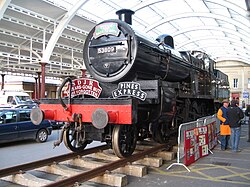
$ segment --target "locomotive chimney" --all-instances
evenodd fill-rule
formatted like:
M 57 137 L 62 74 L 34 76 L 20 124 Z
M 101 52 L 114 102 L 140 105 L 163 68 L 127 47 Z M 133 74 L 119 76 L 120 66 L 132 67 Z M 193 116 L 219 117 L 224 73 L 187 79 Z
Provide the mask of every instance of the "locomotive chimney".
M 135 12 L 129 9 L 122 9 L 120 10 L 119 10 L 115 13 L 119 16 L 119 20 L 121 20 L 131 25 L 132 25 L 132 16 L 134 13 Z

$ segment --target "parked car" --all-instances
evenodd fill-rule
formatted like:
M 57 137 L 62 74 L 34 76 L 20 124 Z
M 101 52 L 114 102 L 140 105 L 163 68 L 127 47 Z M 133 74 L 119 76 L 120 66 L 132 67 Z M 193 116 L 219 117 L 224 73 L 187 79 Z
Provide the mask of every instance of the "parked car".
M 65 122 L 57 121 L 51 121 L 52 128 L 55 129 L 60 129 L 64 126 Z
M 29 139 L 33 139 L 37 141 L 38 142 L 42 143 L 47 141 L 49 135 L 51 134 L 52 130 L 51 122 L 49 120 L 45 120 L 39 125 L 35 125 L 31 122 L 30 118 L 30 114 L 31 110 L 30 109 L 14 108 L 7 108 L 5 109 L 0 109 L 0 143 L 3 143 L 15 141 Z
M 35 102 L 34 104 L 24 105 L 20 105 L 16 107 L 13 108 L 17 108 L 28 109 L 37 108 L 38 106 Z
M 23 91 L 17 91 L 5 90 L 1 90 L 0 93 L 0 107 L 3 108 L 13 108 L 17 107 L 21 105 L 28 105 L 26 106 L 33 105 L 31 106 L 37 105 L 31 98 L 28 93 L 26 93 Z

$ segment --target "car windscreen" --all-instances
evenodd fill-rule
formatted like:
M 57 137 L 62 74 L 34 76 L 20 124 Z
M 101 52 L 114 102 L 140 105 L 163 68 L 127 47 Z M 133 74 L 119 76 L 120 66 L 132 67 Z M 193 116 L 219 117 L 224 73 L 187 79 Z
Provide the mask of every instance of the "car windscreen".
M 29 96 L 15 96 L 16 100 L 18 104 L 30 104 L 34 103 L 34 100 L 33 102 Z

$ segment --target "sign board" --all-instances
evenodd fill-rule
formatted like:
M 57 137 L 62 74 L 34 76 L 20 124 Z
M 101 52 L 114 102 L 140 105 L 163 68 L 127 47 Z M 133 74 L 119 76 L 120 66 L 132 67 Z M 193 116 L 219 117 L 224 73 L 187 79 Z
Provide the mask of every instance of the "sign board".
M 72 86 L 71 93 L 71 97 L 74 97 L 78 95 L 88 95 L 92 96 L 96 98 L 100 98 L 99 97 L 102 91 L 102 89 L 99 85 L 99 82 L 95 80 L 84 78 L 79 78 L 81 79 L 76 79 L 72 80 Z M 70 88 L 70 84 L 68 83 L 66 90 L 65 90 L 63 95 L 65 96 L 69 96 Z
M 113 98 L 116 98 L 124 96 L 128 96 L 135 97 L 143 101 L 146 99 L 147 93 L 141 90 L 140 85 L 139 83 L 135 82 L 121 82 L 118 84 L 118 88 L 116 90 L 112 91 Z
M 198 127 L 184 131 L 184 164 L 187 166 L 191 164 L 200 158 L 208 155 L 208 150 L 213 149 L 217 144 L 216 124 L 215 122 L 212 123 L 205 126 Z
M 249 98 L 249 92 L 245 91 L 243 93 L 243 98 Z

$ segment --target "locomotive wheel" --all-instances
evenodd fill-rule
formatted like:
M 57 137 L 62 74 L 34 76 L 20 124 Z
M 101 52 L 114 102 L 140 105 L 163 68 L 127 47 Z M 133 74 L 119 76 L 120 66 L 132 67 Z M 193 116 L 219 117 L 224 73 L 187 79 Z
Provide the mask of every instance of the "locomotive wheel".
M 87 140 L 83 141 L 80 141 L 80 134 L 75 130 L 71 128 L 69 128 L 65 130 L 63 137 L 64 143 L 66 147 L 70 150 L 74 152 L 79 152 L 83 150 L 87 146 L 88 142 Z
M 138 134 L 137 141 L 142 141 L 147 138 L 149 137 L 149 135 L 148 130 L 144 129 L 145 128 L 141 128 L 138 130 Z
M 167 124 L 162 122 L 159 122 L 152 124 L 152 136 L 153 140 L 157 142 L 158 143 L 167 143 L 170 137 L 169 131 L 170 131 L 168 127 L 166 127 Z
M 209 114 L 209 106 L 204 103 L 201 103 L 199 107 L 201 107 L 199 109 L 199 113 L 201 116 L 205 116 Z
M 124 157 L 131 156 L 134 151 L 136 146 L 137 138 L 137 129 L 135 125 L 116 125 L 113 130 L 112 135 L 112 146 L 113 150 L 116 155 L 117 156 L 121 158 Z
M 198 115 L 199 107 L 198 103 L 195 101 L 194 101 L 190 107 L 191 107 L 189 110 L 189 121 L 192 121 L 197 119 L 197 117 L 198 119 L 200 115 Z

